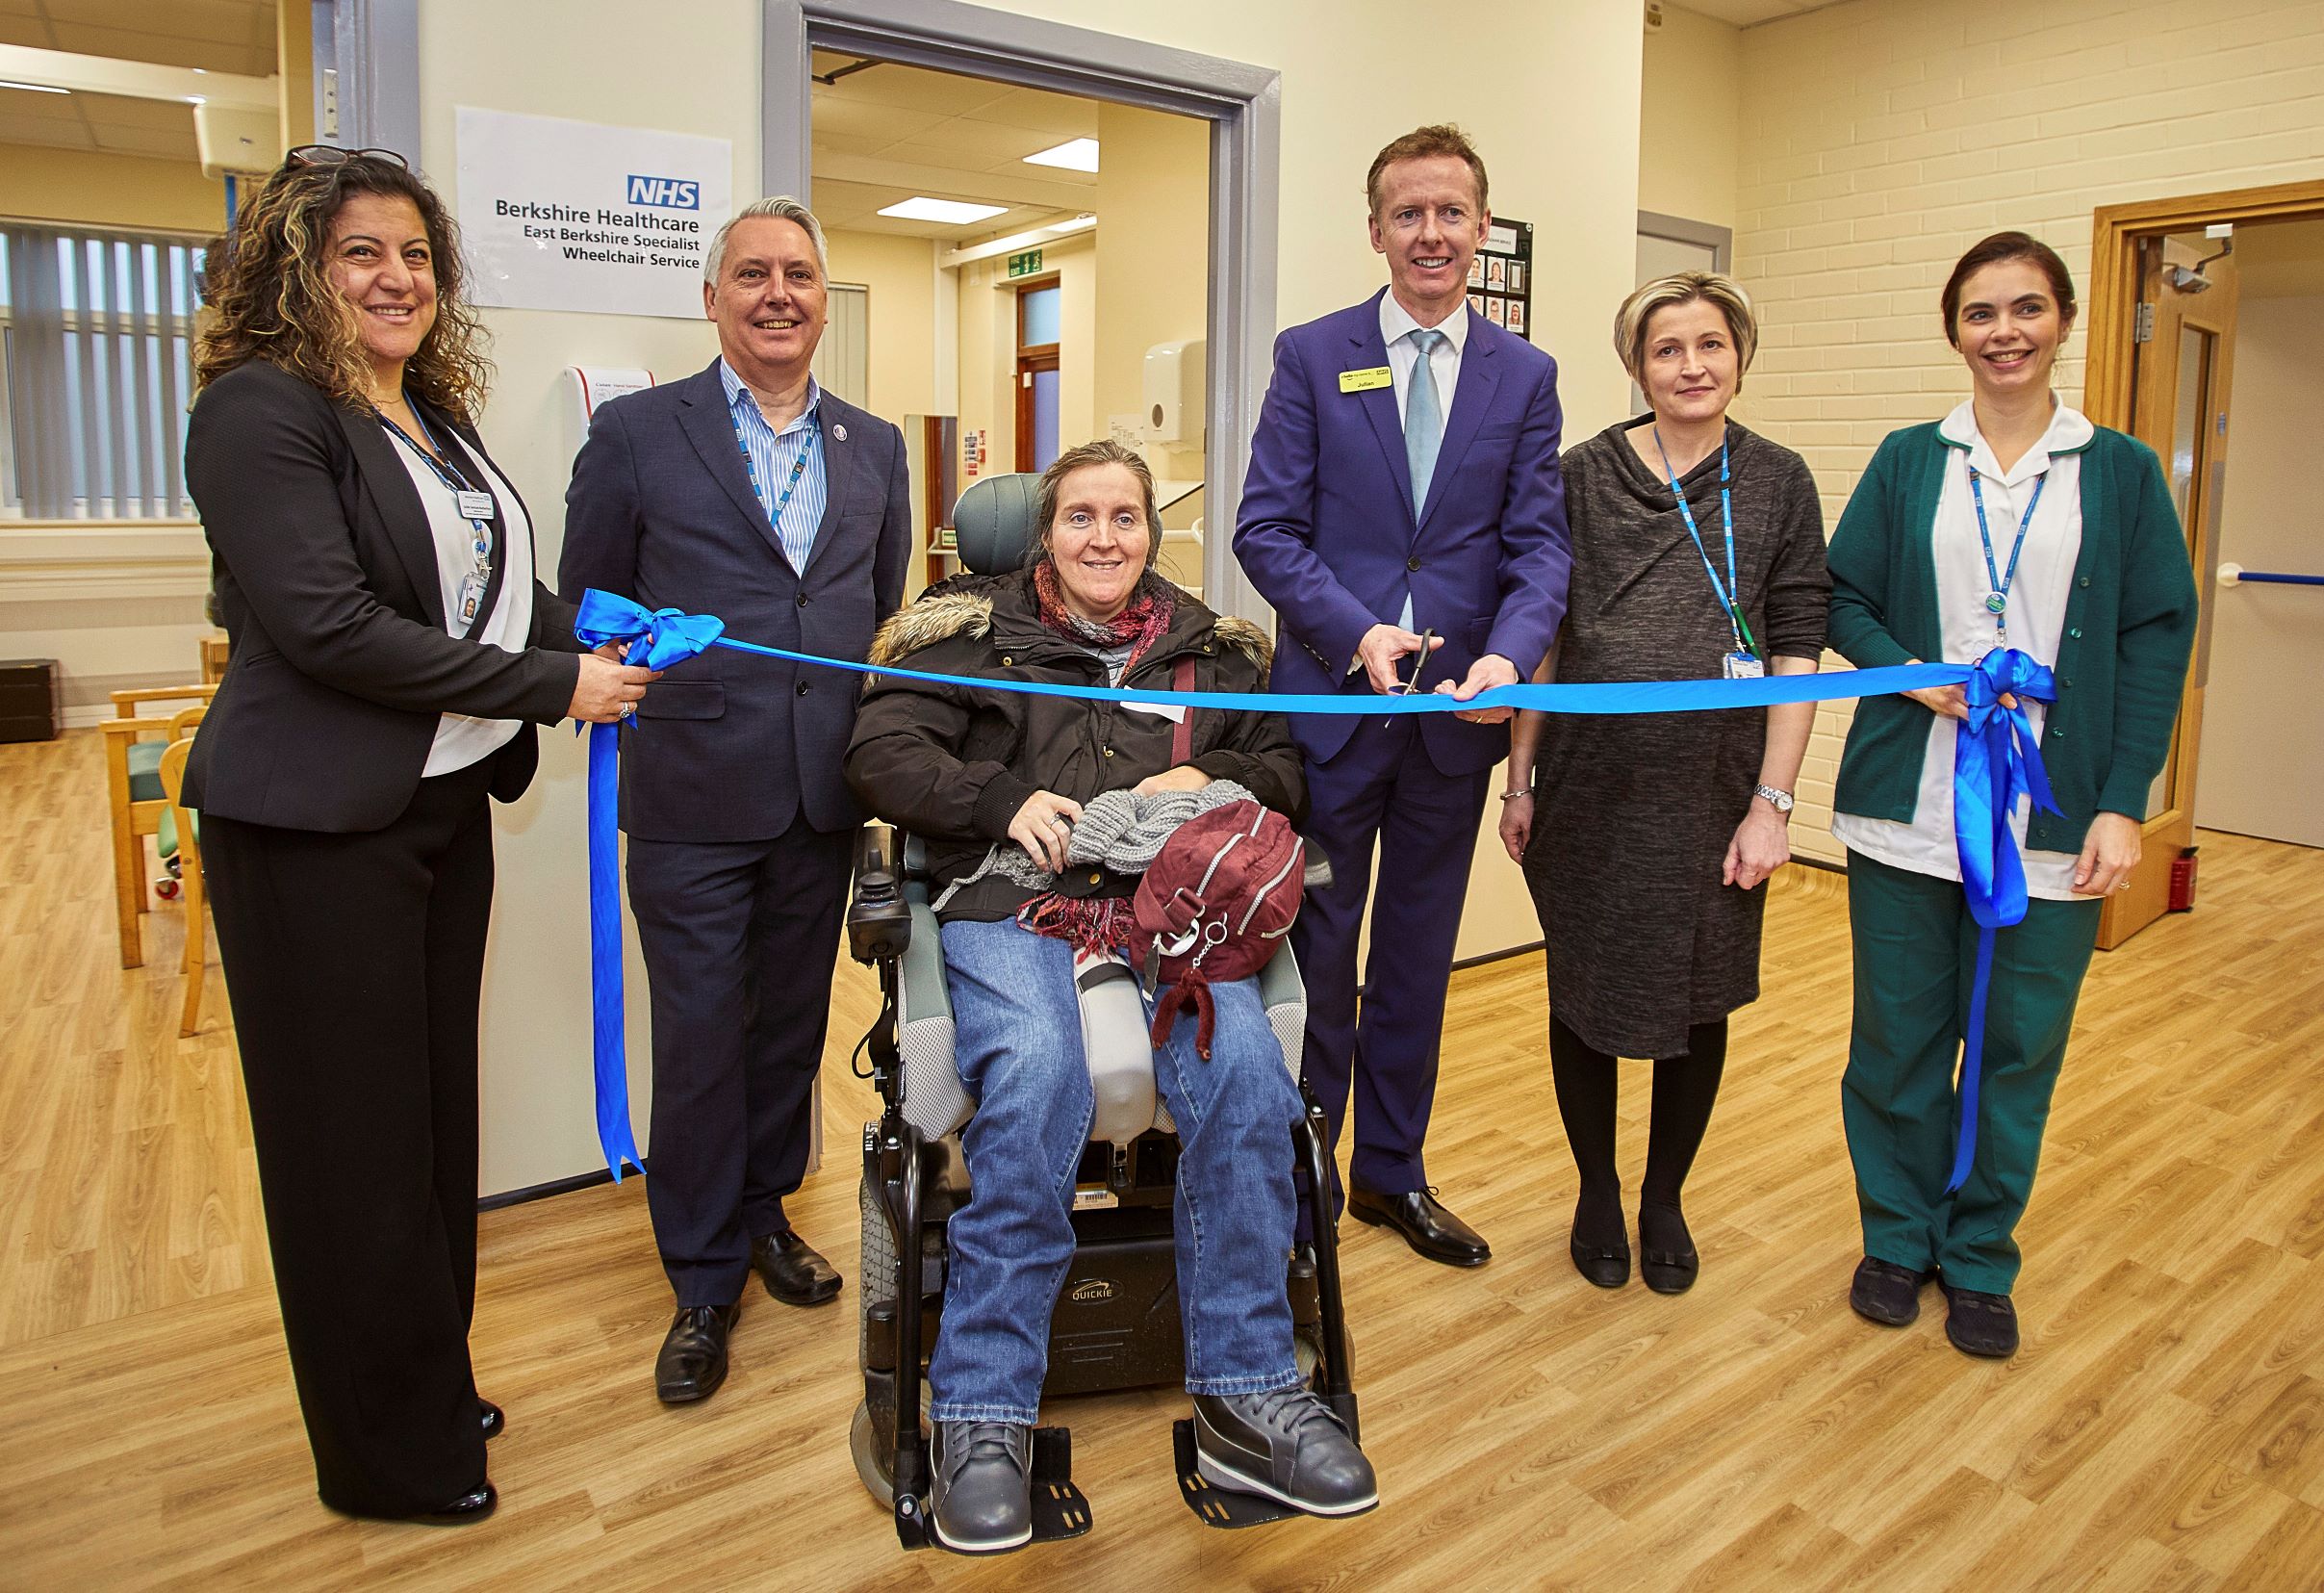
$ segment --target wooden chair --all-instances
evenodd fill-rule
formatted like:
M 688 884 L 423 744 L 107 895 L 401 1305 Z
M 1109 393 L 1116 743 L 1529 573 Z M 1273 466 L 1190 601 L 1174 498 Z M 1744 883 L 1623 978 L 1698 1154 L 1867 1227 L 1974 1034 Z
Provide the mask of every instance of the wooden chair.
M 111 694 L 115 716 L 99 727 L 105 735 L 109 801 L 115 879 L 117 935 L 122 967 L 142 965 L 140 915 L 149 909 L 143 837 L 157 835 L 169 802 L 159 779 L 160 760 L 168 743 L 169 723 L 157 715 L 140 717 L 140 707 L 166 703 L 196 703 L 206 707 L 217 689 L 212 684 L 118 690 Z
M 197 1032 L 206 968 L 206 891 L 199 846 L 198 814 L 183 807 L 181 795 L 185 765 L 192 746 L 192 731 L 206 710 L 196 707 L 181 711 L 171 721 L 171 738 L 165 748 L 157 771 L 167 800 L 161 835 L 165 851 L 173 850 L 179 861 L 185 922 L 183 967 L 185 986 L 180 1035 L 189 1038 Z
M 204 683 L 215 684 L 222 681 L 229 659 L 230 638 L 221 633 L 203 637 L 200 642 L 201 673 Z

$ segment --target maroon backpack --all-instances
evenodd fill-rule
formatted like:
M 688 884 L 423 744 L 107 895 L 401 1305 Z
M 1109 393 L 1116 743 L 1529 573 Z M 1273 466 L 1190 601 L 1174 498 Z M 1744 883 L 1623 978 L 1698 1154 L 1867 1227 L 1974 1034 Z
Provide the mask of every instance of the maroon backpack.
M 1199 814 L 1174 830 L 1142 878 L 1133 902 L 1136 922 L 1128 949 L 1149 993 L 1163 986 L 1151 1035 L 1156 1045 L 1167 1041 L 1179 1012 L 1190 1009 L 1198 1013 L 1197 1055 L 1210 1061 L 1216 1018 L 1209 985 L 1252 977 L 1269 961 L 1295 918 L 1301 900 L 1305 862 L 1303 842 L 1285 816 L 1254 801 L 1239 800 Z

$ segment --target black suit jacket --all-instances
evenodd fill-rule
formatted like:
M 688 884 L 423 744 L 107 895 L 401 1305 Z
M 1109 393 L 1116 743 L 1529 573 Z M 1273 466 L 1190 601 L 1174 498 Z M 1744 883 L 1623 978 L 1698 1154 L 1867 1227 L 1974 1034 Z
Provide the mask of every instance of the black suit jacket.
M 188 806 L 232 819 L 335 834 L 379 830 L 400 815 L 416 792 L 442 713 L 554 723 L 569 708 L 579 670 L 573 607 L 536 581 L 529 650 L 517 654 L 447 634 L 433 539 L 422 501 L 375 417 L 336 402 L 308 381 L 255 359 L 209 383 L 192 407 L 185 473 L 214 555 L 214 580 L 233 659 L 192 748 L 185 784 Z M 497 755 L 493 795 L 511 801 L 528 785 L 538 758 L 530 725 Z M 475 433 L 430 409 L 429 423 L 482 456 Z
M 900 429 L 825 392 L 820 397 L 828 488 L 827 509 L 804 570 L 793 570 L 750 483 L 715 362 L 690 379 L 616 398 L 597 410 L 569 488 L 559 589 L 573 603 L 590 586 L 626 596 L 648 607 L 717 615 L 736 638 L 830 657 L 864 660 L 877 627 L 901 604 L 911 546 L 908 475 Z M 639 839 L 695 842 L 763 841 L 784 833 L 798 814 L 827 834 L 862 822 L 841 769 L 862 681 L 859 676 L 717 648 L 673 667 L 650 688 L 625 739 L 621 794 L 622 828 Z

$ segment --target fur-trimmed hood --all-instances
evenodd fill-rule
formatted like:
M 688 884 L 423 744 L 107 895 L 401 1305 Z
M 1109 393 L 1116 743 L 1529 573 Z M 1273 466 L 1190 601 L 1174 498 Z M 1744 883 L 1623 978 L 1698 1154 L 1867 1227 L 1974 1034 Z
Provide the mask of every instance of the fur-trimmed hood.
M 1030 578 L 1020 573 L 998 577 L 957 576 L 935 585 L 880 626 L 867 657 L 873 665 L 897 664 L 927 648 L 962 634 L 981 639 L 991 633 L 996 598 L 1009 606 L 1033 613 L 1031 603 L 1009 601 L 1029 598 Z M 1182 589 L 1176 596 L 1179 612 L 1172 625 L 1173 633 L 1188 634 L 1189 623 L 1207 620 L 1219 644 L 1245 656 L 1257 671 L 1263 687 L 1271 667 L 1274 643 L 1264 628 L 1239 617 L 1216 615 Z

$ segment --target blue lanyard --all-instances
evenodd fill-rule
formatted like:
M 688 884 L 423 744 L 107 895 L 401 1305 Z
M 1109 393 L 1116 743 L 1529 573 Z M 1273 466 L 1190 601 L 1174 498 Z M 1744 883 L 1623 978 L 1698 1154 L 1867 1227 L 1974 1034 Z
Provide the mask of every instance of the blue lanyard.
M 809 452 L 820 434 L 820 418 L 811 412 L 805 419 L 808 434 L 791 470 L 783 493 L 768 511 L 770 525 L 779 533 L 781 517 L 797 489 L 804 475 Z M 758 479 L 741 421 L 730 404 L 729 417 L 753 494 L 765 506 L 768 499 Z M 754 406 L 757 399 L 745 389 L 738 397 L 747 397 Z
M 1983 605 L 1993 616 L 1998 637 L 2005 637 L 2005 617 L 2008 596 L 2030 525 L 2047 480 L 2047 470 L 2035 477 L 2034 489 L 2019 524 L 2005 572 L 1997 570 L 1982 497 L 1980 475 L 1965 451 L 1964 462 L 1971 487 L 1989 580 L 1989 592 Z
M 1740 590 L 1736 571 L 1735 549 L 1731 510 L 1729 452 L 1724 430 L 1722 439 L 1721 500 L 1727 574 L 1726 582 L 1723 587 L 1700 536 L 1685 492 L 1662 444 L 1658 426 L 1653 428 L 1654 437 L 1687 530 L 1700 557 L 1714 592 L 1729 622 L 1738 652 L 1757 653 L 1736 600 Z

